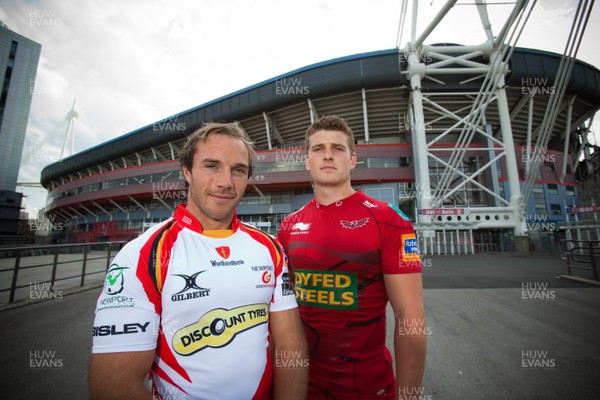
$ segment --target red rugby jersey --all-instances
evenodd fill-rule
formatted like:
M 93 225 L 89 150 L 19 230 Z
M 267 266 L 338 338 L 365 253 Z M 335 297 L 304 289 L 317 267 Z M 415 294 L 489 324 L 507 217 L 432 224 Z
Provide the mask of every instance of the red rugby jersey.
M 310 391 L 322 393 L 324 398 L 331 394 L 337 399 L 362 397 L 394 398 L 395 386 L 391 355 L 385 344 L 386 326 L 385 310 L 388 301 L 382 274 L 420 273 L 422 269 L 415 233 L 411 223 L 397 207 L 371 198 L 359 191 L 347 198 L 326 206 L 319 204 L 316 199 L 283 220 L 278 238 L 286 250 L 295 280 L 295 292 L 310 348 Z

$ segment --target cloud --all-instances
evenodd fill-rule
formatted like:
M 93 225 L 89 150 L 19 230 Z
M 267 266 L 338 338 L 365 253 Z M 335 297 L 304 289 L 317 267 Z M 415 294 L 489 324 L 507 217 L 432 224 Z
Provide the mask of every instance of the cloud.
M 258 1 L 206 0 L 157 1 L 81 0 L 75 4 L 59 0 L 41 0 L 32 2 L 0 0 L 0 17 L 10 28 L 43 45 L 24 151 L 30 151 L 69 111 L 75 98 L 79 115 L 75 123 L 76 151 L 83 150 L 219 97 L 300 67 L 341 56 L 395 47 L 400 5 L 397 0 L 383 0 L 367 4 L 357 0 L 262 0 Z M 448 41 L 475 45 L 483 40 L 475 7 L 456 7 L 427 42 Z M 423 29 L 443 2 L 435 2 L 433 8 L 421 1 L 419 29 Z M 534 47 L 562 49 L 549 39 L 546 29 L 534 31 Z M 22 168 L 19 180 L 36 181 L 44 163 L 39 163 L 36 170 L 32 165 Z M 493 6 L 490 10 L 496 32 L 509 7 Z M 63 133 L 50 144 L 58 149 L 62 146 Z M 563 9 L 561 1 L 550 0 L 550 7 Z M 587 51 L 598 61 L 596 49 Z M 44 201 L 29 199 L 40 207 Z M 571 24 L 562 18 L 557 25 Z M 465 14 L 472 23 L 465 24 Z

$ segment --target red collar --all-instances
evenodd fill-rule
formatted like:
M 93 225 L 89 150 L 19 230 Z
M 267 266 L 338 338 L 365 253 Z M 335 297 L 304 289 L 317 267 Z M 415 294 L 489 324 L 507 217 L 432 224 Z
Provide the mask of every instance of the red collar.
M 187 228 L 199 233 L 203 233 L 203 228 L 202 226 L 195 216 L 192 215 L 186 208 L 187 204 L 179 204 L 174 213 L 173 218 L 177 221 L 182 224 Z M 237 217 L 237 213 L 234 209 L 234 212 L 231 229 L 235 232 L 239 229 L 240 225 L 240 221 Z

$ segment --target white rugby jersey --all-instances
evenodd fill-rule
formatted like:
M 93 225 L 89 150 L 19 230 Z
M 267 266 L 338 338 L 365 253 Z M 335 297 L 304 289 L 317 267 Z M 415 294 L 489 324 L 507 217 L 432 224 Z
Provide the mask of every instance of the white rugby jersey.
M 151 228 L 138 238 L 129 243 L 118 253 L 108 271 L 103 290 L 98 299 L 93 330 L 93 353 L 142 351 L 155 349 L 156 355 L 150 373 L 154 393 L 164 399 L 268 399 L 271 395 L 273 369 L 269 349 L 269 313 L 297 307 L 288 272 L 287 259 L 280 244 L 271 236 L 234 218 L 231 231 L 211 231 L 211 237 L 206 235 L 196 219 L 181 204 L 170 219 Z

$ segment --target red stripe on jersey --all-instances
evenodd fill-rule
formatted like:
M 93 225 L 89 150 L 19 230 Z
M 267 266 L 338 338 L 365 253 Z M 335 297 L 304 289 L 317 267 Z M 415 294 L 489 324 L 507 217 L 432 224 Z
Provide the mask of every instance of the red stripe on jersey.
M 240 224 L 240 229 L 247 233 L 255 240 L 259 242 L 265 246 L 269 250 L 275 269 L 275 276 L 277 277 L 281 275 L 283 266 L 283 251 L 281 247 L 276 240 L 269 235 L 262 231 L 258 229 L 243 223 Z
M 136 275 L 140 281 L 147 296 L 150 302 L 152 302 L 155 308 L 155 312 L 160 315 L 162 311 L 162 303 L 160 293 L 158 290 L 157 284 L 154 272 L 155 262 L 154 264 L 155 257 L 156 245 L 161 238 L 165 231 L 169 229 L 171 225 L 175 223 L 175 220 L 171 219 L 162 227 L 152 234 L 148 240 L 144 244 L 140 250 L 139 255 L 138 263 L 136 271 Z
M 152 370 L 154 374 L 169 383 L 183 393 L 188 394 L 185 390 L 184 390 L 178 385 L 172 381 L 165 371 L 160 368 L 155 362 L 152 367 Z M 153 391 L 160 399 L 164 398 L 160 395 L 159 391 L 153 383 Z M 166 398 L 172 398 L 172 395 L 168 394 Z
M 155 278 L 158 291 L 162 292 L 163 285 L 165 281 L 174 243 L 177 239 L 179 234 L 183 228 L 182 224 L 178 223 L 174 223 L 168 230 L 166 230 L 159 240 L 156 251 Z
M 158 338 L 157 343 L 156 353 L 160 359 L 168 365 L 172 369 L 177 372 L 180 376 L 186 380 L 191 383 L 191 379 L 186 371 L 181 367 L 172 351 L 169 347 L 166 338 L 162 332 L 162 323 L 160 326 L 161 331 Z M 167 379 L 162 375 L 158 375 L 162 378 Z M 162 372 L 166 377 L 166 373 Z M 169 382 L 171 382 L 169 377 Z

